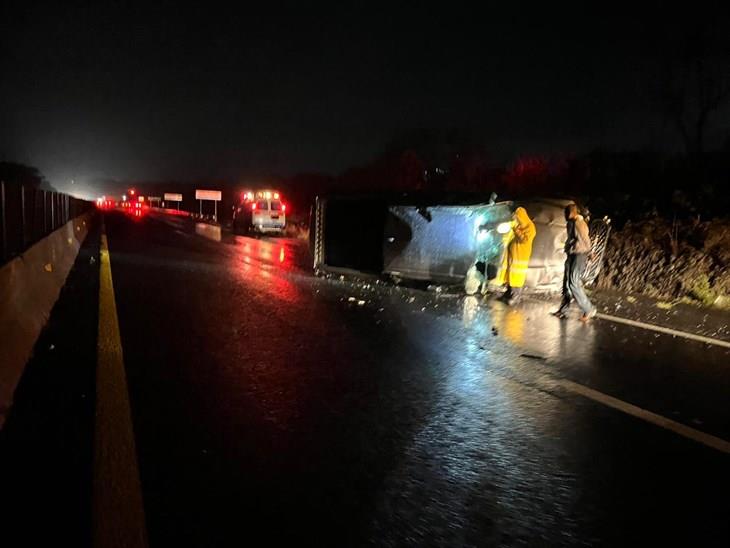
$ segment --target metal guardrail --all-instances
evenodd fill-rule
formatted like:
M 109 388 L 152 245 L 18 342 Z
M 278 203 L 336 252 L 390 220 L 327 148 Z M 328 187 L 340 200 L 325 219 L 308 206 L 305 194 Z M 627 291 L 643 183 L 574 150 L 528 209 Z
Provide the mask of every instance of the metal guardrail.
M 66 194 L 34 188 L 26 188 L 21 185 L 15 185 L 0 181 L 0 265 L 20 254 L 38 241 L 65 224 L 70 220 L 90 210 L 94 206 L 91 202 L 79 199 Z

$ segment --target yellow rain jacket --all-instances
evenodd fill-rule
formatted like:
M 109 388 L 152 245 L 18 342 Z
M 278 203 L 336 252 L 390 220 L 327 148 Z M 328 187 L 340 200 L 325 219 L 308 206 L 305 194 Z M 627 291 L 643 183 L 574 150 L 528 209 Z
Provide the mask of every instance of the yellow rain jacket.
M 533 242 L 536 235 L 536 227 L 523 207 L 518 207 L 515 212 L 516 223 L 511 233 L 511 238 L 507 246 L 507 251 L 504 256 L 503 262 L 497 278 L 500 285 L 506 282 L 510 287 L 519 288 L 524 285 L 532 250 Z

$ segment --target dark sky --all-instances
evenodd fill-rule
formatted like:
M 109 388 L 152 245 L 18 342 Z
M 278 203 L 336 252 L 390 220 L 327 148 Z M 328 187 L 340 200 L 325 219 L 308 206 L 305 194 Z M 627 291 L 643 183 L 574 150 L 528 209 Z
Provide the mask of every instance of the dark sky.
M 664 59 L 686 29 L 688 20 L 718 17 L 701 11 L 675 13 L 656 2 L 640 11 L 611 4 L 590 12 L 577 8 L 535 10 L 530 3 L 510 11 L 479 4 L 443 3 L 432 9 L 428 3 L 370 3 L 327 10 L 293 10 L 280 4 L 263 13 L 240 3 L 238 12 L 207 1 L 189 9 L 180 2 L 133 7 L 104 1 L 74 8 L 64 2 L 48 7 L 4 3 L 0 91 L 0 158 L 36 165 L 58 188 L 92 189 L 100 180 L 226 178 L 243 179 L 305 171 L 337 172 L 373 159 L 396 133 L 413 128 L 462 128 L 477 132 L 499 160 L 521 153 L 575 152 L 601 145 L 621 148 L 668 142 L 672 132 L 654 111 L 648 93 Z

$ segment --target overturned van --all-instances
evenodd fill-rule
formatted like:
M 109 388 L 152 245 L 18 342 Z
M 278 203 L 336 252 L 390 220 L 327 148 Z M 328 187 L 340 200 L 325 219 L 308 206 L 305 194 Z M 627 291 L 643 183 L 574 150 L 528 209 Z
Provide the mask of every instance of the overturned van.
M 541 198 L 517 202 L 509 201 L 496 202 L 484 197 L 468 197 L 413 195 L 391 195 L 328 196 L 317 198 L 313 213 L 310 234 L 315 272 L 324 273 L 387 275 L 397 279 L 426 281 L 447 284 L 462 284 L 476 268 L 487 284 L 496 278 L 510 236 L 512 216 L 516 207 L 524 206 L 537 228 L 525 286 L 536 290 L 557 291 L 561 288 L 565 256 L 566 222 L 563 209 L 572 201 Z M 593 253 L 583 278 L 586 283 L 592 283 L 598 275 L 610 228 L 608 219 L 590 221 Z

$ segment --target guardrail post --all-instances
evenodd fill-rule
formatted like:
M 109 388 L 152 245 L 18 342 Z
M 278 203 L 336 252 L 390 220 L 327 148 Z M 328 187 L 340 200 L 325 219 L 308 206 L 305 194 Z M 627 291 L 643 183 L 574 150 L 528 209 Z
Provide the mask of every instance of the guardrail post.
M 43 234 L 44 236 L 47 232 L 47 207 L 46 190 L 42 190 L 43 204 Z
M 21 252 L 25 251 L 26 241 L 26 219 L 25 200 L 25 196 L 24 187 L 22 184 L 20 187 L 20 195 L 21 217 Z
M 1 230 L 2 241 L 1 239 L 2 247 L 2 255 L 3 263 L 7 255 L 7 245 L 6 222 L 6 215 L 5 192 L 5 185 L 4 181 L 0 181 L 0 212 L 2 220 Z

